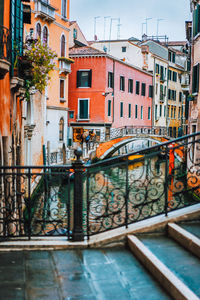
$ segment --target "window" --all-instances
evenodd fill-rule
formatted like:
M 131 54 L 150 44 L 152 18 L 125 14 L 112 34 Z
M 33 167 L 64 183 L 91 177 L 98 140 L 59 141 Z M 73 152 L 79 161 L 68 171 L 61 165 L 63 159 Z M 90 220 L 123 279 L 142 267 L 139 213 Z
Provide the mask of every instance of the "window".
M 179 107 L 178 116 L 179 120 L 181 116 L 181 107 Z
M 168 118 L 170 114 L 170 106 L 168 106 L 167 115 Z
M 70 111 L 69 114 L 69 118 L 72 119 L 74 118 L 74 111 Z
M 63 34 L 61 37 L 61 57 L 65 57 L 65 37 Z
M 120 76 L 120 89 L 121 91 L 125 91 L 125 77 L 124 76 Z
M 124 47 L 126 46 L 122 47 L 122 52 L 126 52 L 126 47 Z
M 159 64 L 156 64 L 156 73 L 159 74 L 160 72 L 160 68 Z
M 146 84 L 144 83 L 142 83 L 142 88 L 141 95 L 144 96 L 145 96 L 146 92 Z
M 193 12 L 193 37 L 195 37 L 200 31 L 200 17 L 199 19 L 200 13 L 200 6 L 198 3 L 196 7 L 196 8 Z
M 77 87 L 91 87 L 92 77 L 92 70 L 79 70 L 81 71 L 77 71 Z
M 175 52 L 169 51 L 168 58 L 169 61 L 175 63 L 175 56 L 176 56 Z
M 43 42 L 44 44 L 48 44 L 48 30 L 46 26 L 44 26 L 43 31 Z
M 3 25 L 3 21 L 4 9 L 4 1 L 1 0 L 0 3 L 0 25 Z
M 112 72 L 108 72 L 108 87 L 110 88 L 114 88 L 114 74 Z
M 156 83 L 156 96 L 158 93 L 158 83 Z
M 61 118 L 59 124 L 59 141 L 63 141 L 64 139 L 64 120 L 65 119 Z
M 135 119 L 137 119 L 138 115 L 138 107 L 139 106 L 135 105 Z
M 151 85 L 149 85 L 149 97 L 152 98 L 153 98 L 153 86 Z
M 173 70 L 173 81 L 176 82 L 177 82 L 177 72 L 174 72 Z
M 164 99 L 163 85 L 160 85 L 160 100 L 163 101 Z
M 170 89 L 168 89 L 168 99 L 171 100 L 172 94 L 172 90 Z
M 166 115 L 166 106 L 164 106 L 164 118 Z
M 151 107 L 148 107 L 148 120 L 151 120 Z
M 61 13 L 64 18 L 68 17 L 67 16 L 67 0 L 62 0 L 62 6 Z
M 155 105 L 155 120 L 157 120 L 157 105 Z
M 174 106 L 174 120 L 176 117 L 176 106 Z
M 131 104 L 129 104 L 128 107 L 128 117 L 131 118 Z
M 160 68 L 161 73 L 160 74 L 160 79 L 163 80 L 164 80 L 164 67 L 162 65 Z
M 60 79 L 60 99 L 64 99 L 65 97 L 65 80 L 64 79 Z
M 168 80 L 172 80 L 172 71 L 170 70 L 168 70 Z
M 79 99 L 78 115 L 78 118 L 81 119 L 87 119 L 85 120 L 89 119 L 89 99 Z
M 123 117 L 123 102 L 120 102 L 120 117 Z
M 111 115 L 111 100 L 108 100 L 108 117 L 112 116 Z
M 36 39 L 41 39 L 41 27 L 40 23 L 37 23 L 36 26 Z
M 173 106 L 171 106 L 171 118 L 173 118 Z
M 128 79 L 128 91 L 129 93 L 133 93 L 133 79 Z
M 160 117 L 162 117 L 162 105 L 160 105 Z
M 179 92 L 179 102 L 182 102 L 182 92 Z
M 141 121 L 143 118 L 143 106 L 141 106 Z
M 140 91 L 140 82 L 138 81 L 136 81 L 136 94 L 139 95 Z
M 198 93 L 199 89 L 199 64 L 198 64 L 193 67 L 192 82 L 192 93 Z

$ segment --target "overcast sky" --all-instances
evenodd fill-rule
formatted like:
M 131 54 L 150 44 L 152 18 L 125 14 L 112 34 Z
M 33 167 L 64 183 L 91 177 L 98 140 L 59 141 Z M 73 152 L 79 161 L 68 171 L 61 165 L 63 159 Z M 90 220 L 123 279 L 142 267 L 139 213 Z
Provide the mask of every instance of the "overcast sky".
M 116 40 L 119 26 L 116 25 L 119 24 L 118 20 L 120 17 L 120 39 L 133 37 L 141 38 L 142 30 L 142 26 L 144 34 L 146 30 L 146 24 L 142 25 L 145 21 L 146 18 L 153 18 L 148 21 L 147 34 L 150 35 L 157 35 L 157 19 L 164 19 L 159 22 L 159 35 L 167 35 L 170 40 L 185 40 L 185 20 L 191 20 L 190 7 L 190 0 L 121 0 L 123 1 L 115 0 L 71 0 L 70 16 L 70 20 L 76 20 L 87 39 L 92 40 L 94 36 L 94 17 L 100 16 L 101 18 L 96 19 L 96 34 L 99 39 L 104 39 L 104 29 L 105 27 L 105 38 L 109 40 L 110 32 L 110 18 L 106 19 L 106 26 L 104 27 L 104 17 L 111 16 L 109 17 L 118 19 L 112 21 L 112 33 L 111 38 Z

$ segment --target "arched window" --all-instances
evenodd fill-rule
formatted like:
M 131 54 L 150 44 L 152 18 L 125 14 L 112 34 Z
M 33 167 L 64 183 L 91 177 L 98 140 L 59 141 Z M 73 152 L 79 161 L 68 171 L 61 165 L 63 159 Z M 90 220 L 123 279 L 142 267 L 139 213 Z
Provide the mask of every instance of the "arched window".
M 46 26 L 44 26 L 43 31 L 43 43 L 46 44 L 48 43 L 48 30 Z
M 36 39 L 41 39 L 41 27 L 40 23 L 37 23 L 36 28 Z
M 62 0 L 62 8 L 61 13 L 64 18 L 68 17 L 67 16 L 67 0 Z
M 59 141 L 63 141 L 64 139 L 64 120 L 65 119 L 61 118 L 59 124 Z
M 66 36 L 62 35 L 61 40 L 61 57 L 65 57 L 65 37 Z

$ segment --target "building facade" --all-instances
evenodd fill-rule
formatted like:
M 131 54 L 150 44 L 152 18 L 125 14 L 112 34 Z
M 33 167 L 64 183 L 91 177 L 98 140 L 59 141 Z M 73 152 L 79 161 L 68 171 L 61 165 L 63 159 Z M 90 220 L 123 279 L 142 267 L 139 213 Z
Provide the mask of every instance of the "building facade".
M 193 14 L 191 45 L 191 78 L 190 93 L 189 116 L 188 125 L 190 134 L 191 133 L 199 131 L 200 131 L 200 96 L 199 83 L 200 49 L 200 17 L 199 19 L 200 11 L 200 1 L 196 1 L 192 0 L 190 1 L 192 16 Z
M 0 165 L 19 165 L 23 164 L 24 148 L 24 141 L 23 110 L 24 96 L 25 92 L 24 88 L 25 70 L 18 62 L 18 56 L 23 54 L 23 33 L 24 23 L 26 22 L 30 23 L 30 8 L 28 4 L 20 0 L 15 0 L 7 1 L 1 0 L 0 3 Z M 14 68 L 15 64 L 18 67 L 16 72 L 14 72 Z
M 73 131 L 73 142 L 80 141 L 82 134 L 86 131 L 94 131 L 97 141 L 103 141 L 109 138 L 111 129 L 127 126 L 145 127 L 152 126 L 152 74 L 124 62 L 92 47 L 83 47 L 77 48 L 70 49 L 70 57 L 75 61 L 72 67 L 72 72 L 69 81 L 69 121 Z
M 42 94 L 36 91 L 33 94 L 26 109 L 30 111 L 30 118 L 27 122 L 26 127 L 33 128 L 29 149 L 27 160 L 28 163 L 36 164 L 43 164 L 43 157 L 42 150 L 44 144 L 49 153 L 56 152 L 60 152 L 64 146 L 66 147 L 68 143 L 68 134 L 69 130 L 68 125 L 68 75 L 71 71 L 71 61 L 68 57 L 69 43 L 69 0 L 55 1 L 57 0 L 45 1 L 38 0 L 31 2 L 32 22 L 30 26 L 26 26 L 25 31 L 27 38 L 32 34 L 34 39 L 40 39 L 43 44 L 47 44 L 57 55 L 55 68 L 50 74 L 50 79 L 46 88 Z

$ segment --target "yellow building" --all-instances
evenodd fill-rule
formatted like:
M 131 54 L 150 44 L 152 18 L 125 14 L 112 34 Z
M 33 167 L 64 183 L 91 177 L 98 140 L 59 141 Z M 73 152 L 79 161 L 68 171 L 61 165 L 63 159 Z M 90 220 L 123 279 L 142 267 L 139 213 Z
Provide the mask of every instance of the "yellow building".
M 34 90 L 29 103 L 27 103 L 24 109 L 26 113 L 26 120 L 25 124 L 27 132 L 29 132 L 29 136 L 25 136 L 26 142 L 26 150 L 27 156 L 25 160 L 27 164 L 43 164 L 42 149 L 43 144 L 47 149 L 47 144 L 50 152 L 60 152 L 64 144 L 67 145 L 68 141 L 68 75 L 71 71 L 71 61 L 68 57 L 69 43 L 69 0 L 63 0 L 59 1 L 55 0 L 48 1 L 42 0 L 31 1 L 31 25 L 27 25 L 25 28 L 25 39 L 31 36 L 35 39 L 40 39 L 42 43 L 47 44 L 51 49 L 55 51 L 57 55 L 55 68 L 50 75 L 51 78 L 46 89 L 42 95 Z
M 184 96 L 181 83 L 182 75 L 184 72 L 184 65 L 179 65 L 177 62 L 180 58 L 181 57 L 185 58 L 185 56 L 178 52 L 173 49 L 169 49 L 169 58 L 168 81 L 168 107 L 167 120 L 168 132 L 171 137 L 176 137 L 181 134 L 183 133 L 183 128 L 185 120 L 184 102 L 185 102 Z

